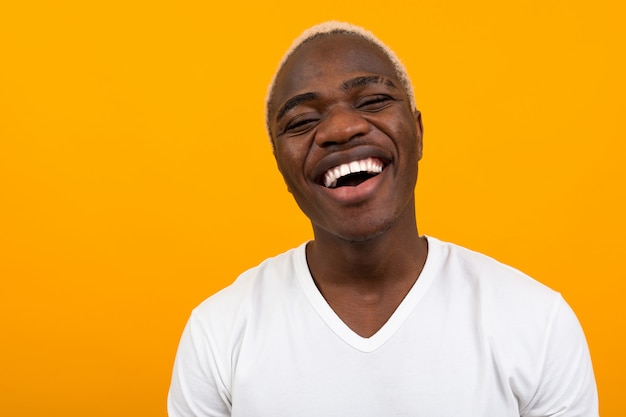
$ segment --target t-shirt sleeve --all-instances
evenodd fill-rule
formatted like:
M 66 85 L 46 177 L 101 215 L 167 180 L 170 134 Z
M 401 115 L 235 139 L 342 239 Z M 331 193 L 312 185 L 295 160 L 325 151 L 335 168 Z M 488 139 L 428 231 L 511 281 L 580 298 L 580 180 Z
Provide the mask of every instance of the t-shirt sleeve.
M 228 379 L 231 373 L 227 368 L 228 361 L 219 360 L 219 349 L 217 343 L 207 333 L 200 319 L 193 313 L 183 332 L 176 356 L 168 398 L 167 405 L 169 417 L 224 417 L 231 416 L 231 402 Z
M 521 417 L 598 417 L 598 401 L 596 384 L 587 343 L 580 324 L 574 313 L 567 303 L 561 298 L 548 329 L 543 357 L 537 359 L 542 365 L 541 377 L 535 394 L 527 405 L 521 412 Z

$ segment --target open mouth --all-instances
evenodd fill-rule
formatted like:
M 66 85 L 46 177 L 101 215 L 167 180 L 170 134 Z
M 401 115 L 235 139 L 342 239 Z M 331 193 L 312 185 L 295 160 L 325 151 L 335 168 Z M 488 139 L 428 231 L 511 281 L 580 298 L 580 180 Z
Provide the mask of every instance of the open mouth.
M 332 189 L 347 186 L 355 187 L 379 174 L 383 171 L 384 165 L 382 161 L 376 158 L 370 158 L 360 160 L 342 164 L 332 168 L 325 172 L 322 177 L 322 184 L 326 187 Z

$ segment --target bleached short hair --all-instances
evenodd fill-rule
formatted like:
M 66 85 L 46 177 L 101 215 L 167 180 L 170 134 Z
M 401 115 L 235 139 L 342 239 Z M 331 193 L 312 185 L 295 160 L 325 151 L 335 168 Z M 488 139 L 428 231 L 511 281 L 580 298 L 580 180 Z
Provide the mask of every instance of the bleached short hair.
M 349 23 L 337 21 L 328 21 L 323 23 L 316 25 L 306 30 L 298 37 L 294 40 L 283 56 L 269 85 L 265 102 L 265 115 L 267 132 L 273 144 L 273 140 L 270 128 L 270 116 L 269 112 L 276 86 L 277 78 L 286 62 L 293 54 L 301 46 L 311 40 L 337 34 L 345 34 L 357 36 L 367 41 L 380 49 L 389 60 L 394 67 L 397 76 L 408 97 L 411 108 L 416 110 L 416 104 L 413 87 L 405 66 L 393 51 L 381 41 L 371 32 L 361 27 Z

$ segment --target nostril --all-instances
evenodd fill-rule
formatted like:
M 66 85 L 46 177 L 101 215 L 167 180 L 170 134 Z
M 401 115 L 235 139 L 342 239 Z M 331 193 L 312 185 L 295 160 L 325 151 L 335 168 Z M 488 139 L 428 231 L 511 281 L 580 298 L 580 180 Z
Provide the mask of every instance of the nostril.
M 333 144 L 338 144 L 347 142 L 356 137 L 362 136 L 368 132 L 370 128 L 369 122 L 362 117 L 359 113 L 353 110 L 336 110 L 331 112 L 319 122 L 315 136 L 316 143 L 320 146 L 327 146 Z

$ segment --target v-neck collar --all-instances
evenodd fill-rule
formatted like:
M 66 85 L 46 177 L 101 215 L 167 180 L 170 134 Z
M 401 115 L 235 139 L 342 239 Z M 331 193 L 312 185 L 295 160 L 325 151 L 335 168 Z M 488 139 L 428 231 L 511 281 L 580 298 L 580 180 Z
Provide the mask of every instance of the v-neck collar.
M 360 336 L 346 325 L 330 306 L 324 298 L 315 284 L 306 260 L 306 243 L 301 245 L 295 253 L 296 276 L 305 295 L 316 312 L 331 330 L 346 343 L 355 349 L 364 352 L 372 352 L 378 349 L 390 339 L 403 324 L 417 305 L 429 287 L 435 276 L 435 270 L 441 255 L 437 239 L 426 236 L 428 243 L 428 254 L 423 268 L 418 278 L 413 286 L 389 319 L 375 334 L 368 338 Z

